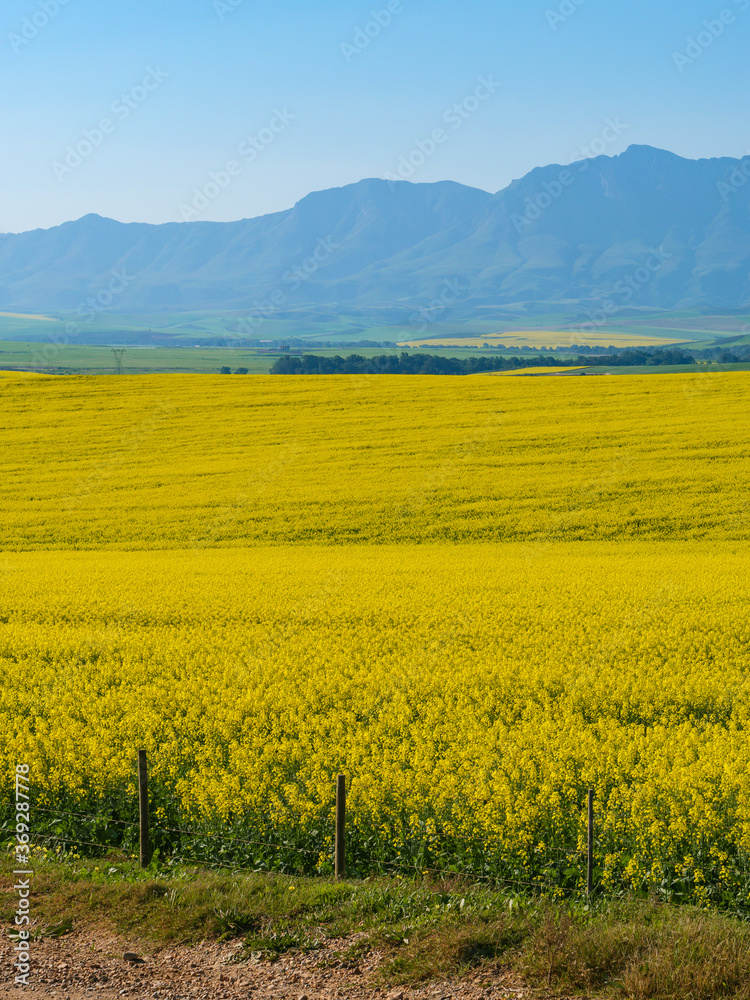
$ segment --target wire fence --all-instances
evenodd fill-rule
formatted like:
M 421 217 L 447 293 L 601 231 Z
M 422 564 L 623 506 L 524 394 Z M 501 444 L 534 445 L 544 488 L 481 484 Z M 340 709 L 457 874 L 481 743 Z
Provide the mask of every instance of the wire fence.
M 373 867 L 420 875 L 440 876 L 453 880 L 461 878 L 494 886 L 516 887 L 533 890 L 537 892 L 545 888 L 543 883 L 459 870 L 455 868 L 442 868 L 383 860 L 373 861 Z M 107 852 L 112 850 L 114 845 L 64 836 L 59 836 L 47 833 L 31 834 L 31 839 L 42 847 L 51 844 L 59 844 L 68 846 L 94 848 Z M 191 856 L 186 859 L 186 864 L 209 868 L 219 868 L 240 873 L 257 873 L 258 869 L 215 859 L 207 860 Z M 274 843 L 222 837 L 222 840 L 257 845 L 281 851 L 290 850 L 294 853 L 304 853 L 319 857 L 321 852 L 300 848 L 290 848 L 286 845 L 279 845 Z M 206 836 L 203 833 L 162 828 L 166 832 L 172 832 L 199 837 Z M 571 893 L 577 891 L 570 887 L 558 886 L 557 891 Z M 60 813 L 64 815 L 76 816 L 76 813 Z
M 330 806 L 322 803 L 314 825 L 297 825 L 292 814 L 274 819 L 259 798 L 245 813 L 231 812 L 222 818 L 201 813 L 197 820 L 191 796 L 177 794 L 159 784 L 149 793 L 146 754 L 139 762 L 138 782 L 130 787 L 71 789 L 79 808 L 60 809 L 42 792 L 28 807 L 39 819 L 27 833 L 30 844 L 54 849 L 60 854 L 94 857 L 116 851 L 150 866 L 153 846 L 160 860 L 153 873 L 175 864 L 246 873 L 264 872 L 362 878 L 375 874 L 467 881 L 523 893 L 556 894 L 566 897 L 626 891 L 646 894 L 655 899 L 695 901 L 750 916 L 750 856 L 739 850 L 729 859 L 711 860 L 712 845 L 697 846 L 701 855 L 688 872 L 682 857 L 640 854 L 636 870 L 628 867 L 638 847 L 638 829 L 630 810 L 603 798 L 600 815 L 593 817 L 593 792 L 589 791 L 588 824 L 580 797 L 570 802 L 566 822 L 556 822 L 537 845 L 528 837 L 515 845 L 495 846 L 462 839 L 450 829 L 428 829 L 429 819 L 422 817 L 422 826 L 412 827 L 405 815 L 390 837 L 355 814 L 350 831 L 346 826 L 345 780 L 340 774 L 336 789 L 335 821 Z M 12 799 L 0 800 L 0 843 L 14 836 L 13 822 L 3 818 L 15 812 Z
M 54 845 L 67 850 L 79 848 L 110 852 L 114 849 L 139 851 L 141 866 L 148 867 L 152 858 L 151 847 L 154 837 L 161 847 L 170 847 L 173 860 L 208 868 L 212 867 L 246 872 L 273 869 L 273 857 L 255 858 L 252 866 L 248 865 L 246 856 L 233 858 L 227 856 L 233 848 L 254 848 L 288 858 L 304 857 L 316 860 L 312 870 L 334 866 L 336 877 L 345 878 L 347 855 L 356 873 L 388 872 L 437 877 L 454 880 L 460 878 L 491 885 L 538 891 L 550 888 L 549 878 L 534 880 L 475 871 L 452 863 L 448 866 L 432 863 L 390 859 L 378 856 L 379 852 L 364 852 L 356 845 L 347 852 L 345 844 L 346 827 L 345 780 L 340 774 L 337 785 L 335 834 L 325 838 L 318 849 L 289 842 L 279 843 L 270 838 L 260 839 L 247 836 L 237 836 L 215 827 L 198 830 L 166 822 L 154 822 L 150 815 L 147 764 L 145 752 L 140 752 L 138 785 L 129 789 L 118 787 L 107 791 L 125 796 L 132 809 L 138 803 L 139 820 L 113 815 L 115 809 L 97 812 L 55 809 L 47 805 L 32 805 L 33 813 L 50 817 L 47 831 L 29 831 L 29 839 L 38 846 Z M 588 833 L 588 860 L 585 849 L 548 848 L 545 853 L 562 858 L 577 858 L 582 862 L 577 871 L 587 868 L 587 892 L 594 890 L 593 851 L 594 832 L 590 817 Z M 216 850 L 201 851 L 214 856 L 201 858 L 183 841 L 201 842 L 204 849 L 210 841 Z M 161 802 L 183 807 L 182 799 L 160 788 L 156 797 Z M 122 833 L 108 842 L 96 838 L 96 834 L 112 825 Z M 565 893 L 579 891 L 581 887 L 557 884 L 554 889 Z M 88 824 L 94 836 L 79 833 L 74 827 Z M 424 845 L 417 845 L 416 855 L 429 852 Z M 67 822 L 72 829 L 69 833 L 58 828 Z M 13 807 L 13 801 L 0 802 L 0 807 Z

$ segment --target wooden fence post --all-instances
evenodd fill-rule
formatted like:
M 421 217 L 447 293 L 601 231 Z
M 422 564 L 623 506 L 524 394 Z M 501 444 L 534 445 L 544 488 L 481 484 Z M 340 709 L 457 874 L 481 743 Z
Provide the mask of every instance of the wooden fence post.
M 587 851 L 587 895 L 590 897 L 593 891 L 593 861 L 594 839 L 594 790 L 588 790 L 588 828 Z
M 346 811 L 346 781 L 345 776 L 340 774 L 337 780 L 336 807 L 335 866 L 335 878 L 345 878 L 346 873 L 345 854 L 345 833 Z
M 140 863 L 143 868 L 148 867 L 151 859 L 149 832 L 149 812 L 147 755 L 146 750 L 139 750 L 138 761 L 139 803 L 140 838 Z

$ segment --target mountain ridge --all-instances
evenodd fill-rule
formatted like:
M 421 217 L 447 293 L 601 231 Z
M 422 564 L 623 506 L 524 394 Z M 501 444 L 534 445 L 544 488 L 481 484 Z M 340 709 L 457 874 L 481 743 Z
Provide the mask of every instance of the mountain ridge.
M 5 235 L 0 240 L 0 311 L 74 313 L 88 296 L 106 298 L 113 272 L 125 277 L 120 291 L 101 307 L 121 311 L 255 310 L 262 304 L 274 309 L 327 306 L 348 311 L 390 310 L 405 317 L 438 307 L 441 317 L 468 317 L 489 307 L 553 302 L 585 309 L 620 309 L 627 305 L 669 309 L 713 306 L 738 310 L 750 301 L 750 158 L 719 157 L 690 160 L 651 146 L 633 145 L 620 154 L 536 168 L 494 194 L 451 181 L 419 183 L 368 178 L 350 185 L 309 193 L 288 210 L 233 222 L 122 223 L 93 213 L 55 227 Z M 452 302 L 439 306 L 446 282 L 463 291 Z

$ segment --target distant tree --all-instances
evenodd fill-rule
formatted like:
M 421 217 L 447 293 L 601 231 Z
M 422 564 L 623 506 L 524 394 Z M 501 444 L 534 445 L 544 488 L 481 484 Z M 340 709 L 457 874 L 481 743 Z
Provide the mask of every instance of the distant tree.
M 301 370 L 302 366 L 301 359 L 297 357 L 279 357 L 271 367 L 270 372 L 273 374 L 298 374 Z
M 235 374 L 242 375 L 246 375 L 249 373 L 249 369 L 245 367 L 241 367 L 236 369 Z
M 319 356 L 308 354 L 298 357 L 283 356 L 277 359 L 270 370 L 272 374 L 401 374 L 466 375 L 481 372 L 564 366 L 607 366 L 686 365 L 695 363 L 694 355 L 680 349 L 648 349 L 638 350 L 628 349 L 609 354 L 570 356 L 570 352 L 565 356 L 539 352 L 530 357 L 477 355 L 466 358 L 454 358 L 422 353 L 408 353 L 380 355 L 369 358 L 356 354 L 351 354 L 345 358 L 340 356 Z M 725 362 L 730 358 L 745 359 L 724 350 L 720 359 Z
M 220 374 L 231 374 L 231 370 L 229 366 L 225 366 L 221 368 L 220 369 Z

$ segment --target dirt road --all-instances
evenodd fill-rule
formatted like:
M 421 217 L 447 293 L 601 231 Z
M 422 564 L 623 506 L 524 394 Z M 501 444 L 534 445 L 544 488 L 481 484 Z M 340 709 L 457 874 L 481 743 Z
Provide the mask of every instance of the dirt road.
M 121 1000 L 241 1000 L 333 1000 L 370 1000 L 413 1000 L 480 1000 L 520 1000 L 533 995 L 510 976 L 485 971 L 469 981 L 433 983 L 407 988 L 383 987 L 375 982 L 380 958 L 376 952 L 365 956 L 357 963 L 342 964 L 336 955 L 355 941 L 331 942 L 307 955 L 289 954 L 274 962 L 253 960 L 236 965 L 232 960 L 238 951 L 238 943 L 206 943 L 193 947 L 170 947 L 152 951 L 132 950 L 128 942 L 105 932 L 88 929 L 54 940 L 47 939 L 31 944 L 29 986 L 14 986 L 13 944 L 5 937 L 0 945 L 0 1000 L 16 1000 L 25 995 L 36 1000 Z

